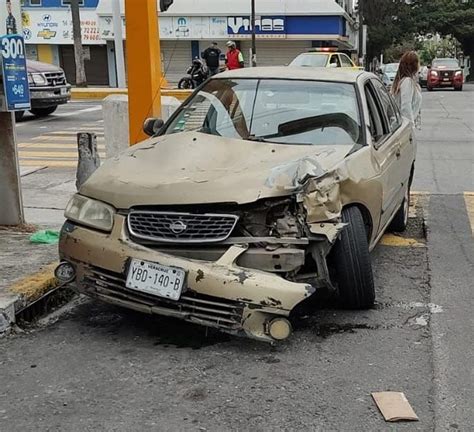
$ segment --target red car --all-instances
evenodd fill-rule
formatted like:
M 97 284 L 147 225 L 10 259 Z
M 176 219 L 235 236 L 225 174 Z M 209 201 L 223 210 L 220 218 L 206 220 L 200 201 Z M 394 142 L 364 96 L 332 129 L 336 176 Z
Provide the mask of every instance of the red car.
M 433 61 L 428 74 L 427 84 L 427 88 L 430 92 L 435 88 L 454 87 L 455 90 L 462 91 L 464 79 L 463 72 L 457 60 L 453 58 L 438 58 L 433 60 Z

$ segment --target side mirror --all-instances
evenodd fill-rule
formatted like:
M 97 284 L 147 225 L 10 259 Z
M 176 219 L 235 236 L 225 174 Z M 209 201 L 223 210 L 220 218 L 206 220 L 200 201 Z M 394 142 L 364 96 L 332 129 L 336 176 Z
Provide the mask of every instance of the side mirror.
M 431 65 L 428 65 L 427 68 L 430 69 L 431 69 Z
M 466 67 L 463 65 L 462 64 L 461 69 L 464 69 Z
M 150 137 L 155 135 L 159 133 L 160 129 L 163 127 L 164 123 L 165 122 L 161 119 L 155 118 L 150 118 L 146 119 L 143 125 L 143 131 Z

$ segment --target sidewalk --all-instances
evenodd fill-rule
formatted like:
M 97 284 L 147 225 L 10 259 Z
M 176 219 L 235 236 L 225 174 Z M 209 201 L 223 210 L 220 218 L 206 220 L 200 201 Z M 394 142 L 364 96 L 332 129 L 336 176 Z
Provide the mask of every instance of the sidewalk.
M 15 321 L 15 315 L 24 308 L 39 299 L 42 295 L 55 288 L 56 282 L 53 272 L 58 259 L 57 250 L 57 245 L 42 245 L 32 244 L 29 240 L 31 233 L 13 229 L 0 229 L 0 261 L 2 265 L 0 275 L 0 334 L 6 332 Z M 38 230 L 44 229 L 59 230 L 64 220 L 63 215 L 64 209 L 70 197 L 75 191 L 75 173 L 71 170 L 61 170 L 41 169 L 37 171 L 33 170 L 23 171 L 22 175 L 23 197 L 26 222 L 37 227 Z

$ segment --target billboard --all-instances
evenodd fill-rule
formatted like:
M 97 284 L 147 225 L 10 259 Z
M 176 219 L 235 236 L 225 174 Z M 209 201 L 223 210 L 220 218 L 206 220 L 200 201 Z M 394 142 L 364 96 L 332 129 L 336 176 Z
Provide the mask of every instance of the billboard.
M 22 18 L 21 11 L 20 0 L 0 0 L 0 36 L 7 35 L 22 34 Z

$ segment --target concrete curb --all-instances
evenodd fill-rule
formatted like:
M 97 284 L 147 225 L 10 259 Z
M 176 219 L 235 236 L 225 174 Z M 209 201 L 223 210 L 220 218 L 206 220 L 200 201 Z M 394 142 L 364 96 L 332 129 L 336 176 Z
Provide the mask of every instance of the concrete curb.
M 7 289 L 6 293 L 0 296 L 0 335 L 8 332 L 13 324 L 16 322 L 16 314 L 30 305 L 58 286 L 58 282 L 54 275 L 54 270 L 58 264 L 56 262 L 43 267 L 39 272 L 37 272 L 29 275 L 16 282 Z
M 111 95 L 128 95 L 128 89 L 108 88 L 73 88 L 71 91 L 72 100 L 101 100 Z M 170 89 L 162 89 L 162 96 L 168 96 L 175 97 L 179 100 L 182 101 L 186 100 L 192 93 L 192 90 Z

